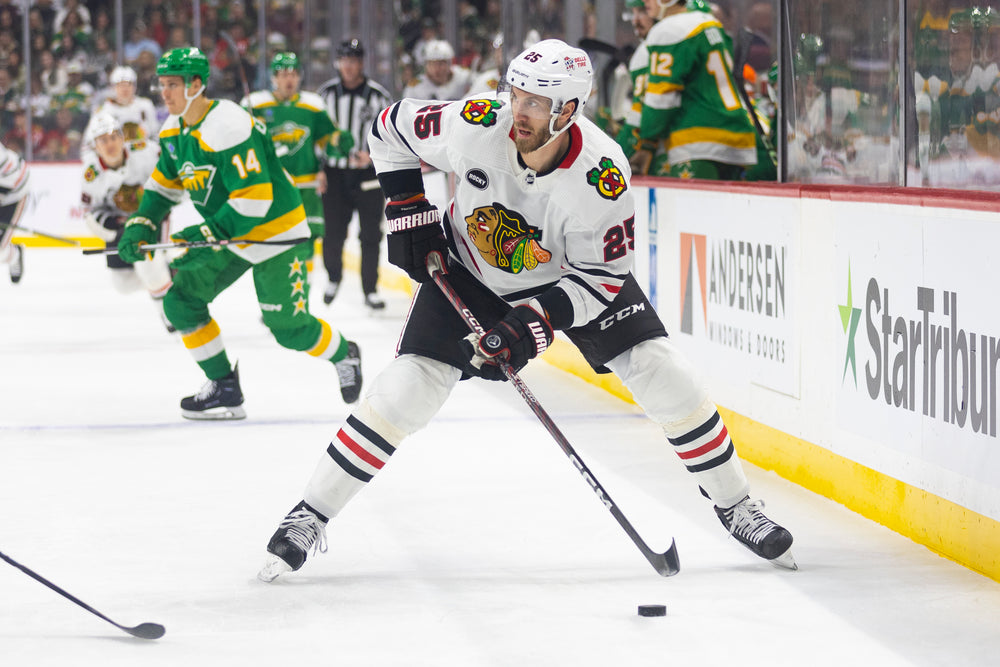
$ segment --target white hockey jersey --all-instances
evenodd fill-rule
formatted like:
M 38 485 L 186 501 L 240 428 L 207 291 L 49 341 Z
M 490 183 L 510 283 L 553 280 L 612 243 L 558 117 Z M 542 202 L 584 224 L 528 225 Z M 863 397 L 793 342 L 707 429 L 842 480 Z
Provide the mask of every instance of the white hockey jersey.
M 406 99 L 386 109 L 374 123 L 369 139 L 373 161 L 379 173 L 420 168 L 420 161 L 456 175 L 456 190 L 444 216 L 446 233 L 458 260 L 487 287 L 513 305 L 522 303 L 558 285 L 573 304 L 573 326 L 580 326 L 599 316 L 613 301 L 633 264 L 634 204 L 629 184 L 631 172 L 620 147 L 591 122 L 581 117 L 568 131 L 571 146 L 559 165 L 545 174 L 521 165 L 511 134 L 513 121 L 509 106 L 492 99 L 474 97 L 449 103 Z
M 460 99 L 468 93 L 478 91 L 470 91 L 470 86 L 473 81 L 473 75 L 470 70 L 460 66 L 452 65 L 452 77 L 446 82 L 439 85 L 434 83 L 424 74 L 420 75 L 416 80 L 405 87 L 402 96 L 416 99 L 449 101 Z
M 141 140 L 124 142 L 125 158 L 121 166 L 113 169 L 105 165 L 95 151 L 85 151 L 82 156 L 83 170 L 83 181 L 81 191 L 81 203 L 103 229 L 92 230 L 106 240 L 112 240 L 121 223 L 136 210 L 124 210 L 121 205 L 131 208 L 131 203 L 137 206 L 142 194 L 142 187 L 155 168 L 160 151 L 158 143 Z
M 29 174 L 27 163 L 22 156 L 0 144 L 0 207 L 4 207 L 21 201 L 27 193 L 28 188 Z M 0 233 L 6 230 L 0 229 Z
M 99 113 L 104 112 L 108 113 L 118 120 L 122 126 L 125 137 L 129 140 L 146 139 L 156 142 L 160 125 L 153 102 L 146 97 L 136 96 L 129 105 L 120 105 L 112 98 L 106 100 L 97 108 L 91 118 L 96 118 Z M 84 141 L 88 148 L 91 140 L 89 124 L 83 135 Z

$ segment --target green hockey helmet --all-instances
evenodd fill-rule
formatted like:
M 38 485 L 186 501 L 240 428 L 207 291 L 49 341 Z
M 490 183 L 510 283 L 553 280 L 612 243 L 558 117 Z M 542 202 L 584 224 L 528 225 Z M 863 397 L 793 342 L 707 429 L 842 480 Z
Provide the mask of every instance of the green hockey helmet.
M 270 64 L 270 70 L 273 75 L 282 70 L 293 70 L 301 72 L 301 65 L 296 54 L 292 52 L 280 52 L 274 56 Z
M 156 67 L 156 75 L 161 76 L 179 76 L 183 78 L 186 86 L 190 85 L 193 76 L 197 76 L 201 79 L 202 85 L 206 87 L 210 72 L 210 67 L 208 59 L 198 48 L 193 47 L 174 48 L 163 54 Z

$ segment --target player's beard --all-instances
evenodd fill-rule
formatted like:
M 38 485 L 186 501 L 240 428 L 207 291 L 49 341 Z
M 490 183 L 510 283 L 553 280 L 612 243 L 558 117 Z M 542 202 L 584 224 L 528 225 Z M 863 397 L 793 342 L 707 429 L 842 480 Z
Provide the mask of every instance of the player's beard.
M 533 130 L 531 135 L 526 137 L 522 137 L 517 134 L 518 129 L 532 130 L 530 128 L 518 128 L 515 124 L 515 145 L 519 153 L 523 155 L 536 151 L 550 139 L 551 134 L 547 125 L 537 130 Z

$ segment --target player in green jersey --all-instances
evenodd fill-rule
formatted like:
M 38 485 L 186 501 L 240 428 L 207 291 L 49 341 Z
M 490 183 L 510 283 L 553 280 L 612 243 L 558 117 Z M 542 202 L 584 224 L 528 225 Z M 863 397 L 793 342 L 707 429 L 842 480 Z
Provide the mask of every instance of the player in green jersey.
M 169 50 L 156 65 L 161 94 L 170 115 L 160 130 L 161 153 L 136 213 L 128 219 L 118 245 L 120 258 L 131 264 L 144 258 L 143 245 L 157 243 L 159 229 L 168 212 L 187 194 L 204 221 L 173 234 L 176 241 L 213 243 L 226 239 L 258 242 L 190 248 L 170 264 L 178 271 L 164 301 L 164 311 L 209 380 L 200 392 L 181 400 L 182 415 L 192 419 L 237 419 L 245 417 L 237 370 L 228 359 L 218 324 L 212 318 L 207 305 L 246 272 L 251 269 L 264 323 L 282 346 L 333 362 L 337 368 L 342 396 L 350 404 L 360 396 L 361 374 L 359 347 L 309 312 L 305 261 L 311 254 L 308 225 L 299 192 L 279 161 L 265 127 L 234 102 L 208 99 L 204 93 L 209 74 L 209 62 L 201 51 L 194 47 Z M 306 241 L 292 246 L 272 243 L 298 239 Z
M 301 69 L 298 57 L 293 52 L 282 52 L 275 55 L 271 62 L 272 90 L 255 91 L 239 103 L 255 117 L 263 121 L 274 144 L 281 163 L 292 177 L 300 193 L 313 239 L 322 238 L 325 228 L 321 196 L 326 188 L 326 180 L 322 165 L 325 159 L 347 157 L 355 142 L 350 132 L 341 131 L 329 116 L 322 98 L 313 92 L 300 91 Z
M 677 177 L 734 180 L 742 179 L 746 168 L 757 163 L 756 136 L 750 119 L 740 99 L 732 73 L 732 56 L 721 23 L 713 16 L 700 11 L 689 12 L 684 0 L 645 0 L 647 12 L 658 19 L 647 35 L 646 44 L 649 56 L 649 76 L 643 100 L 639 137 L 651 140 L 666 140 L 667 164 L 656 175 L 668 175 Z

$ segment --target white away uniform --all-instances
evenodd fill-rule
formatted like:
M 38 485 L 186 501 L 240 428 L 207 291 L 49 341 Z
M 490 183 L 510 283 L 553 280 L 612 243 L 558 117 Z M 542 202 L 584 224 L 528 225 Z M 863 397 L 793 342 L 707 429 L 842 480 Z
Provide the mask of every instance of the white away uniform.
M 632 266 L 634 209 L 628 164 L 618 144 L 583 117 L 568 129 L 570 148 L 556 168 L 542 174 L 521 165 L 511 135 L 511 108 L 492 99 L 470 98 L 446 104 L 406 99 L 388 108 L 375 120 L 369 139 L 372 157 L 389 195 L 403 195 L 404 191 L 390 192 L 393 173 L 418 171 L 421 161 L 456 175 L 456 193 L 444 214 L 444 228 L 450 246 L 449 281 L 484 329 L 490 330 L 510 308 L 545 293 L 562 290 L 560 325 L 595 369 L 616 372 L 651 418 L 661 424 L 674 450 L 716 504 L 727 508 L 747 496 L 748 485 L 727 430 L 687 360 L 673 347 L 652 307 L 629 272 Z M 433 283 L 420 284 L 394 360 L 372 383 L 362 404 L 355 410 L 332 441 L 305 491 L 305 503 L 330 518 L 382 468 L 404 437 L 428 424 L 462 376 L 469 357 L 458 343 L 469 331 Z
M 453 65 L 451 78 L 446 82 L 439 85 L 434 83 L 424 74 L 420 75 L 417 79 L 406 86 L 403 92 L 403 97 L 416 99 L 449 101 L 461 99 L 468 92 L 474 77 L 471 71 L 461 66 Z
M 141 140 L 124 142 L 125 159 L 118 168 L 107 167 L 94 151 L 85 151 L 83 155 L 83 181 L 81 191 L 81 202 L 85 210 L 84 220 L 90 230 L 109 246 L 114 246 L 122 232 L 124 223 L 135 211 L 143 192 L 143 185 L 154 169 L 159 155 L 159 146 L 154 142 Z M 118 259 L 117 255 L 107 255 L 108 265 L 112 270 L 112 280 L 118 290 L 125 293 L 144 288 L 156 299 L 162 299 L 172 282 L 167 261 L 161 249 L 154 254 L 153 259 L 130 265 Z M 168 225 L 164 225 L 164 241 Z
M 153 142 L 157 141 L 160 124 L 157 118 L 156 110 L 152 100 L 137 95 L 129 105 L 120 105 L 112 98 L 107 99 L 97 107 L 91 117 L 92 120 L 104 111 L 119 121 L 127 140 L 147 139 Z M 92 139 L 89 135 L 89 124 L 83 135 L 85 144 L 89 144 Z
M 0 263 L 11 263 L 20 260 L 20 249 L 10 242 L 15 233 L 15 228 L 23 212 L 27 199 L 29 176 L 28 166 L 22 156 L 0 144 Z

